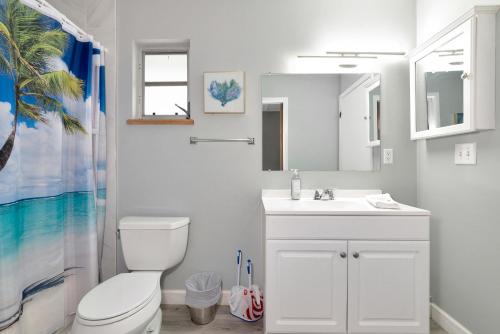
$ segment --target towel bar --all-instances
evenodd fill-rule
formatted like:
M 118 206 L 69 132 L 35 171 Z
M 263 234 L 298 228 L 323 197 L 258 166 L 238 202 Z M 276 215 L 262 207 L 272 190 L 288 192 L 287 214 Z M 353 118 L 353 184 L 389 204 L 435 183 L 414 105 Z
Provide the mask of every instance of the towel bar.
M 227 139 L 217 138 L 219 139 L 213 138 L 206 138 L 190 137 L 190 144 L 195 144 L 199 142 L 245 142 L 249 144 L 250 145 L 254 145 L 255 143 L 255 138 L 251 137 L 246 138 L 234 139 Z

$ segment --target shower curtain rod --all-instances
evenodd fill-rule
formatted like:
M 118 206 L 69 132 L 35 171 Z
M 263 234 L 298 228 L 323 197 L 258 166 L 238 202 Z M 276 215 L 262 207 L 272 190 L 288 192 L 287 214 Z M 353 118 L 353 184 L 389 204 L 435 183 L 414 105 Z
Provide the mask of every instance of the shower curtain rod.
M 78 40 L 84 42 L 95 42 L 100 49 L 104 50 L 104 52 L 108 52 L 107 48 L 106 48 L 99 42 L 93 38 L 93 36 L 87 33 L 70 20 L 67 17 L 45 0 L 20 0 L 20 2 L 34 9 L 35 9 L 61 23 L 62 29 L 67 32 L 73 35 Z

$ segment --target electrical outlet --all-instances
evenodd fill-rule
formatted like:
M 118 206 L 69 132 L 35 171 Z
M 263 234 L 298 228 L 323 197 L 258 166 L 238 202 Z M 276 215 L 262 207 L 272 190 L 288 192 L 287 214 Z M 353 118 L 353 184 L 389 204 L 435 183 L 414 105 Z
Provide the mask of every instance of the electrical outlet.
M 393 164 L 393 149 L 384 149 L 383 152 L 383 163 L 386 164 Z
M 476 147 L 476 143 L 463 143 L 461 144 L 456 144 L 455 147 L 455 164 L 460 165 L 475 165 L 477 162 Z

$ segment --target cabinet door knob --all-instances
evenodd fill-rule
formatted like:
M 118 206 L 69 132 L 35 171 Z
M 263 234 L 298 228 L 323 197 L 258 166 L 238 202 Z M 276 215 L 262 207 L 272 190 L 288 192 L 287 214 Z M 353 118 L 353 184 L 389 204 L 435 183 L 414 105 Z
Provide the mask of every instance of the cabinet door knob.
M 347 255 L 346 252 L 341 252 L 340 255 L 341 258 L 346 258 Z
M 353 257 L 357 259 L 358 257 L 359 259 L 359 253 L 358 252 L 354 252 L 353 255 Z
M 470 75 L 468 73 L 464 72 L 463 74 L 462 72 L 461 79 L 463 80 L 468 79 Z

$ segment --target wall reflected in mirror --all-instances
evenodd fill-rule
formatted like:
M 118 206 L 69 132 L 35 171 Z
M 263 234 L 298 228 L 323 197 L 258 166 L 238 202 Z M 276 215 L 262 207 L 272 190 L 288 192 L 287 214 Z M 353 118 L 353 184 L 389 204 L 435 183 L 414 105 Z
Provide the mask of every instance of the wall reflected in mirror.
M 433 50 L 415 64 L 415 78 L 416 84 L 415 99 L 416 121 L 416 131 L 422 131 L 464 123 L 463 115 L 464 107 L 463 100 L 465 62 L 464 51 L 465 37 L 463 33 L 454 36 L 439 47 Z
M 266 74 L 261 77 L 262 97 L 262 152 L 263 170 L 276 171 L 296 169 L 307 171 L 375 171 L 380 169 L 381 158 L 380 149 L 381 127 L 380 128 L 381 108 L 380 73 L 340 73 L 338 74 Z

